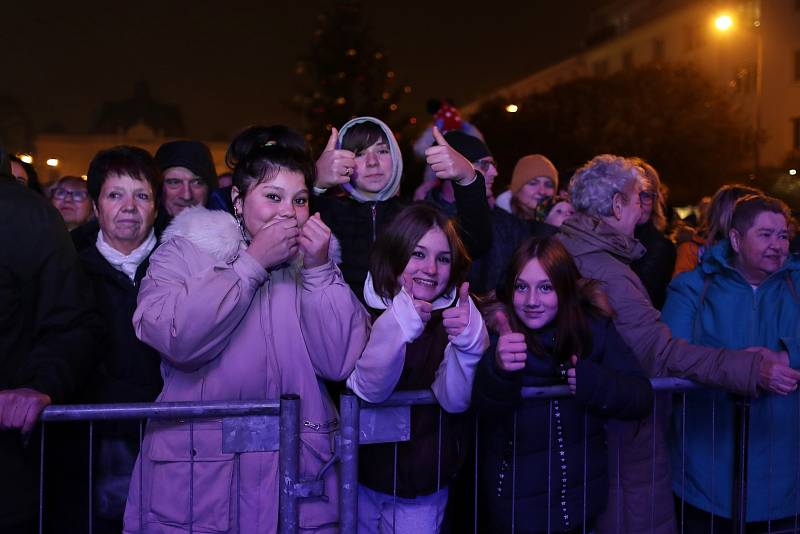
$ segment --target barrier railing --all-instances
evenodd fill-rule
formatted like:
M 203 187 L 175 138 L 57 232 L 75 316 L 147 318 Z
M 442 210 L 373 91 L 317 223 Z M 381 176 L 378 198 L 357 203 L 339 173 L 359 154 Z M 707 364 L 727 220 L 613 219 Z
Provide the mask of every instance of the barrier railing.
M 168 420 L 188 422 L 191 436 L 194 422 L 201 420 L 221 420 L 222 430 L 221 452 L 233 455 L 237 499 L 234 532 L 251 530 L 239 523 L 238 465 L 241 453 L 277 451 L 279 456 L 279 507 L 278 530 L 281 534 L 296 534 L 299 530 L 299 513 L 298 502 L 303 486 L 299 473 L 300 424 L 300 398 L 295 395 L 283 395 L 279 401 L 170 402 L 162 403 L 51 406 L 43 410 L 40 449 L 39 512 L 39 533 L 44 529 L 45 501 L 44 492 L 47 475 L 45 468 L 46 437 L 48 424 L 83 421 L 88 422 L 89 507 L 87 520 L 89 533 L 93 531 L 93 489 L 94 426 L 96 422 L 109 421 L 140 420 L 139 443 L 141 447 L 143 421 Z M 195 500 L 193 496 L 194 453 L 191 437 L 188 455 L 190 467 L 188 530 L 194 532 L 194 514 Z M 140 512 L 139 529 L 145 531 L 145 524 Z M 140 511 L 142 491 L 140 486 Z M 141 461 L 139 477 L 141 483 Z
M 350 392 L 343 394 L 340 400 L 342 423 L 339 454 L 342 463 L 340 496 L 341 534 L 355 534 L 358 530 L 358 479 L 359 445 L 378 443 L 395 443 L 394 499 L 397 499 L 397 443 L 410 440 L 411 416 L 409 407 L 420 405 L 437 405 L 436 399 L 430 390 L 397 392 L 381 404 L 371 404 L 361 400 Z M 735 397 L 740 408 L 732 425 L 739 430 L 731 447 L 735 447 L 731 494 L 733 515 L 730 520 L 732 532 L 745 533 L 747 484 L 748 422 L 749 406 L 747 399 Z M 696 391 L 712 389 L 687 380 L 675 378 L 656 378 L 651 380 L 655 393 L 674 393 L 677 410 L 683 405 L 683 412 L 676 412 L 685 422 L 686 396 Z M 522 388 L 522 395 L 526 402 L 548 401 L 551 414 L 553 400 L 573 397 L 567 385 L 536 388 Z M 651 510 L 637 510 L 650 524 L 649 530 L 656 531 L 656 506 L 678 506 L 672 502 L 656 503 L 656 466 L 653 460 L 650 498 Z M 479 533 L 478 456 L 476 452 L 473 472 L 474 484 L 472 499 L 473 511 L 471 532 Z M 685 532 L 683 490 L 674 489 L 675 500 L 680 503 L 675 515 L 679 532 Z M 764 522 L 764 532 L 800 532 L 797 513 L 795 513 L 795 528 L 779 530 L 769 521 Z M 576 532 L 590 531 L 586 521 L 586 486 L 584 477 L 583 518 Z M 616 521 L 612 521 L 610 531 L 625 532 L 621 522 L 621 511 L 615 509 Z M 652 445 L 654 454 L 664 436 L 656 433 L 657 422 L 652 427 Z M 550 485 L 548 481 L 547 532 L 551 532 L 550 505 L 555 496 L 550 495 Z M 654 402 L 652 417 L 667 415 L 656 411 L 665 409 L 665 403 Z M 438 444 L 438 461 L 441 466 L 442 428 L 440 416 Z M 475 424 L 475 451 L 479 448 L 481 434 L 478 420 Z M 619 460 L 614 471 L 609 473 L 610 479 L 615 480 L 619 491 Z M 716 518 L 711 511 L 709 524 L 703 532 L 714 532 Z M 584 433 L 584 469 L 586 469 L 588 438 Z M 516 532 L 518 526 L 514 524 L 513 496 L 512 498 L 511 532 Z M 514 464 L 511 468 L 512 485 L 518 483 Z M 685 470 L 685 449 L 682 449 L 682 477 Z M 548 428 L 548 442 L 552 441 L 552 424 Z M 616 449 L 617 460 L 625 452 Z M 516 448 L 516 418 L 513 447 Z M 798 490 L 800 495 L 800 471 L 798 471 Z M 553 466 L 547 465 L 549 477 Z M 666 404 L 671 410 L 672 398 Z M 511 458 L 517 458 L 515 449 Z M 451 524 L 451 532 L 468 530 L 454 530 Z M 548 459 L 553 451 L 548 450 Z M 713 423 L 711 429 L 713 443 Z

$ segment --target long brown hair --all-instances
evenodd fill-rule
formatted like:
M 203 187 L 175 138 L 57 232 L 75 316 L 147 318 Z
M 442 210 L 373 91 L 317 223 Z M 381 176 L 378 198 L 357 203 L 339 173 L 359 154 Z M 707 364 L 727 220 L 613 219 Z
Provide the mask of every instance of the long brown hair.
M 373 248 L 370 260 L 370 272 L 372 276 L 374 289 L 380 297 L 392 299 L 400 289 L 399 279 L 409 261 L 418 242 L 431 228 L 438 227 L 445 233 L 450 247 L 451 257 L 451 268 L 447 291 L 458 286 L 466 280 L 471 261 L 451 219 L 440 210 L 428 203 L 415 203 L 403 209 L 385 228 L 378 237 Z
M 591 333 L 586 315 L 609 315 L 610 311 L 606 303 L 602 302 L 604 295 L 600 290 L 597 281 L 583 280 L 572 257 L 556 236 L 530 238 L 523 242 L 514 255 L 509 266 L 505 283 L 498 292 L 498 301 L 504 305 L 513 331 L 524 333 L 529 350 L 540 354 L 544 352 L 536 334 L 525 326 L 514 313 L 513 299 L 517 278 L 530 260 L 537 259 L 550 280 L 558 298 L 558 309 L 554 320 L 556 332 L 554 354 L 558 361 L 567 362 L 574 353 L 580 358 L 591 353 L 592 347 Z

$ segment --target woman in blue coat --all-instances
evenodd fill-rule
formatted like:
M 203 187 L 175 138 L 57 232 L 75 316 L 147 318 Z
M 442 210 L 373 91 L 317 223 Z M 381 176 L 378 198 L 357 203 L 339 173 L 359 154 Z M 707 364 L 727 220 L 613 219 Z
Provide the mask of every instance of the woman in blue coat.
M 637 419 L 649 413 L 653 400 L 652 389 L 631 349 L 624 343 L 606 314 L 593 304 L 599 295 L 593 283 L 580 283 L 578 271 L 572 258 L 555 237 L 527 239 L 514 256 L 499 304 L 488 312 L 496 333 L 477 370 L 473 400 L 480 415 L 479 485 L 489 516 L 490 532 L 511 532 L 513 523 L 516 533 L 580 532 L 583 525 L 588 529 L 606 506 L 608 483 L 604 422 L 609 417 Z M 550 401 L 521 401 L 522 386 L 549 386 L 568 383 L 573 396 Z
M 681 274 L 670 285 L 663 315 L 674 336 L 684 338 L 692 343 L 731 349 L 764 346 L 776 352 L 774 358 L 796 367 L 800 366 L 800 353 L 797 338 L 800 325 L 800 261 L 789 256 L 788 209 L 781 201 L 761 195 L 750 195 L 739 199 L 734 209 L 729 236 L 707 251 L 702 262 L 695 270 Z M 726 528 L 732 515 L 732 477 L 735 448 L 733 399 L 724 391 L 710 390 L 690 393 L 686 398 L 685 427 L 680 404 L 674 411 L 672 445 L 673 487 L 677 496 L 685 498 L 686 532 L 709 532 L 713 513 L 716 531 Z M 772 377 L 781 394 L 765 393 L 751 399 L 746 523 L 765 523 L 770 519 L 772 531 L 794 527 L 798 506 L 798 447 L 800 443 L 797 383 L 800 373 L 789 369 Z

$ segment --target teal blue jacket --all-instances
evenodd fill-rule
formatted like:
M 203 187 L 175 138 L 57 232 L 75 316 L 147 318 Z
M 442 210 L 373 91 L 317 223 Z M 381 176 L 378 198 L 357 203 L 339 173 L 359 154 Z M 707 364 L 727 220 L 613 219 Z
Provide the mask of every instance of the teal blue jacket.
M 788 351 L 792 368 L 800 368 L 800 298 L 800 260 L 791 256 L 781 269 L 754 289 L 731 264 L 732 251 L 728 240 L 724 240 L 708 251 L 696 270 L 679 275 L 670 283 L 662 318 L 671 328 L 673 335 L 697 344 L 734 349 L 761 346 L 777 351 Z M 671 444 L 674 492 L 693 506 L 724 517 L 731 517 L 732 481 L 734 450 L 734 404 L 730 395 L 722 390 L 708 390 L 686 394 L 685 433 L 683 433 L 682 398 L 677 398 L 672 421 Z M 798 491 L 800 484 L 800 398 L 797 391 L 787 396 L 764 393 L 751 401 L 750 415 L 747 509 L 746 522 L 791 517 L 800 510 Z

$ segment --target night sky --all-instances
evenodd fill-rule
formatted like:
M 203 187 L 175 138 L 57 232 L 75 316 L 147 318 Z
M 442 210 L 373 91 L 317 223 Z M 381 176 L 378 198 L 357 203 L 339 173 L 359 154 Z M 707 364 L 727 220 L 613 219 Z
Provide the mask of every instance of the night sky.
M 298 58 L 309 50 L 316 14 L 332 4 L 328 1 L 287 2 L 221 1 L 51 2 L 4 2 L 0 40 L 0 61 L 6 67 L 0 91 L 19 100 L 39 132 L 54 129 L 70 133 L 86 133 L 103 101 L 128 99 L 137 80 L 147 80 L 157 101 L 180 105 L 189 135 L 203 138 L 228 137 L 247 124 L 283 122 L 299 127 L 298 119 L 286 106 L 292 94 L 292 70 Z M 424 101 L 431 96 L 449 96 L 462 104 L 498 86 L 512 82 L 579 49 L 589 14 L 586 7 L 597 5 L 601 0 L 472 1 L 431 0 L 419 2 L 365 2 L 367 17 L 373 28 L 373 39 L 382 45 L 399 79 L 412 85 L 413 92 L 404 102 L 415 114 L 424 115 Z

